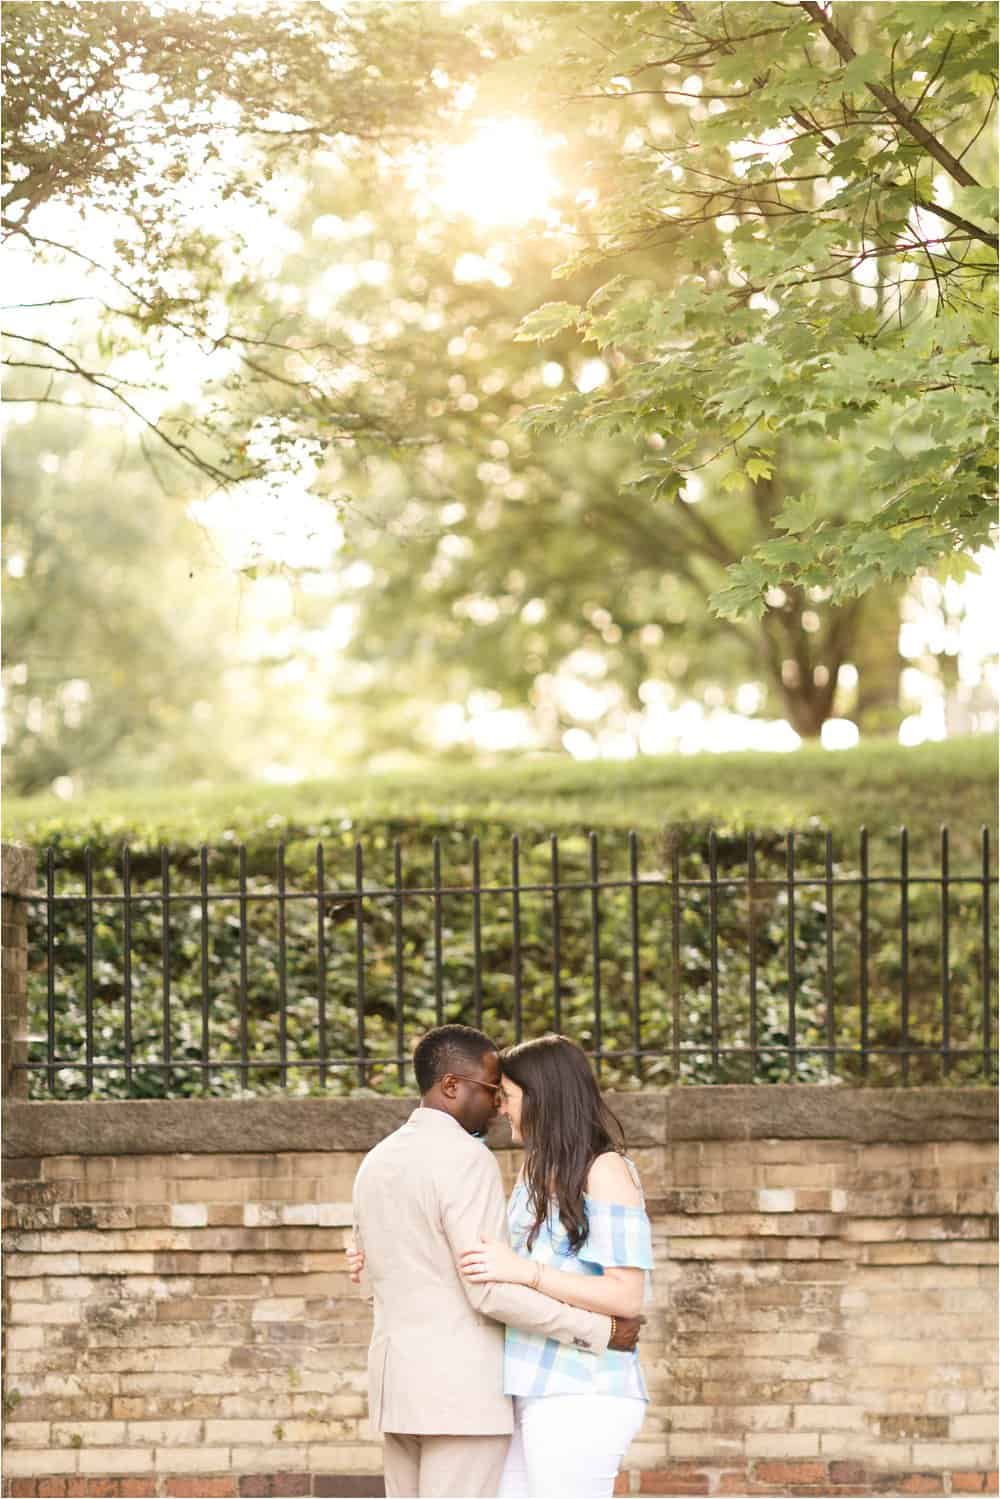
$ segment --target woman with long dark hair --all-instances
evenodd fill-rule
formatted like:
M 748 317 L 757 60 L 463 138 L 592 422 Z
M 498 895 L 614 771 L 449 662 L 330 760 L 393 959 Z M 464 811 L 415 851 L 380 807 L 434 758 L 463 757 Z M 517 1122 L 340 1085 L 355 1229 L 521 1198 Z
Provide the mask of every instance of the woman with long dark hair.
M 489 1242 L 460 1256 L 459 1268 L 471 1280 L 501 1280 L 522 1283 L 570 1305 L 615 1316 L 636 1316 L 645 1299 L 652 1264 L 650 1227 L 635 1166 L 627 1156 L 622 1127 L 605 1102 L 585 1052 L 567 1037 L 548 1035 L 501 1052 L 502 1099 L 499 1110 L 509 1121 L 514 1144 L 524 1144 L 524 1162 L 508 1204 L 509 1243 Z M 528 1496 L 611 1496 L 623 1455 L 641 1426 L 648 1397 L 637 1352 L 595 1355 L 508 1327 L 505 1354 L 505 1392 L 513 1397 L 515 1427 L 499 1492 L 503 1499 L 524 1499 Z

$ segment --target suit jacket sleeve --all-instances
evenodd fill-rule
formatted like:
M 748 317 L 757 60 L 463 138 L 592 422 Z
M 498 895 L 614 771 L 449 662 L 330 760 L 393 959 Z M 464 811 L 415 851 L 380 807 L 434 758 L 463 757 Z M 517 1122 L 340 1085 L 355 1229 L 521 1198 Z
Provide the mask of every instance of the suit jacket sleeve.
M 481 1235 L 507 1241 L 506 1210 L 498 1165 L 489 1150 L 484 1147 L 441 1166 L 438 1187 L 442 1225 L 456 1261 L 461 1252 L 479 1245 Z M 498 1321 L 597 1354 L 604 1352 L 611 1334 L 611 1318 L 572 1307 L 527 1287 L 504 1282 L 474 1283 L 459 1275 L 465 1294 L 478 1312 Z

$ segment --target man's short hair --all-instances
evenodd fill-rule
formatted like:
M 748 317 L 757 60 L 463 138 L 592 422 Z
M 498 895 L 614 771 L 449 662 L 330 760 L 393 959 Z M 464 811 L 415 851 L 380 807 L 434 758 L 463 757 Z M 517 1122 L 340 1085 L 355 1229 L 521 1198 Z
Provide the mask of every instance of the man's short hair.
M 448 1024 L 429 1030 L 417 1044 L 413 1054 L 414 1071 L 421 1094 L 426 1094 L 438 1079 L 448 1072 L 461 1072 L 477 1064 L 485 1053 L 497 1051 L 495 1044 L 482 1031 L 460 1024 Z

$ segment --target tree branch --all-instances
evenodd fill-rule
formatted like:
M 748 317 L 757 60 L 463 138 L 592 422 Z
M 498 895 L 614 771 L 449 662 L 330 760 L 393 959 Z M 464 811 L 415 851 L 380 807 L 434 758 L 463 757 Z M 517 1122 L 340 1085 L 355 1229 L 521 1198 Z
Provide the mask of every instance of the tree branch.
M 907 133 L 915 140 L 961 185 L 974 187 L 982 185 L 943 144 L 919 121 L 914 113 L 889 89 L 880 83 L 866 82 L 867 89 L 892 115 Z M 801 7 L 818 25 L 843 61 L 850 62 L 857 56 L 851 44 L 816 0 L 800 0 Z

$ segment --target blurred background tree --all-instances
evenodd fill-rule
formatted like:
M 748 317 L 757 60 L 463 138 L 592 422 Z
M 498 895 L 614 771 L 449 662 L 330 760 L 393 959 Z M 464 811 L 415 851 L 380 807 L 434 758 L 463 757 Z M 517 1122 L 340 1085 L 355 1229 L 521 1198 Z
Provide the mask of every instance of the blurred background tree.
M 738 744 L 777 719 L 790 744 L 846 714 L 865 732 L 896 732 L 908 706 L 900 690 L 899 624 L 919 568 L 960 570 L 988 534 L 995 356 L 989 299 L 993 266 L 991 7 L 937 4 L 852 7 L 842 32 L 815 5 L 283 6 L 17 5 L 5 15 L 9 191 L 3 218 L 19 299 L 11 320 L 9 397 L 17 421 L 8 440 L 8 689 L 8 780 L 15 789 L 227 774 L 289 776 L 447 745 L 629 753 L 665 747 L 685 713 L 720 716 Z

